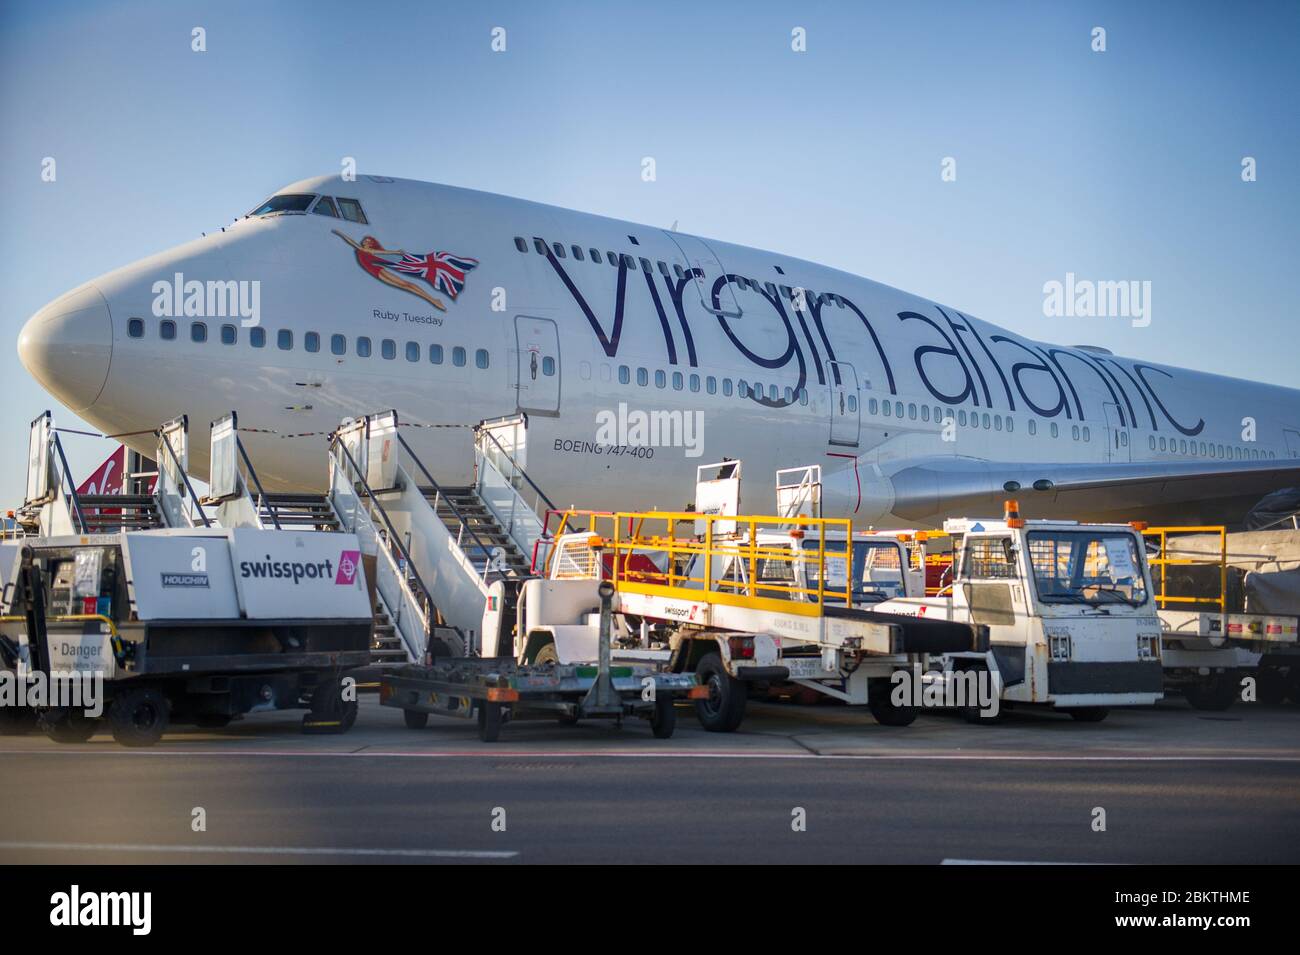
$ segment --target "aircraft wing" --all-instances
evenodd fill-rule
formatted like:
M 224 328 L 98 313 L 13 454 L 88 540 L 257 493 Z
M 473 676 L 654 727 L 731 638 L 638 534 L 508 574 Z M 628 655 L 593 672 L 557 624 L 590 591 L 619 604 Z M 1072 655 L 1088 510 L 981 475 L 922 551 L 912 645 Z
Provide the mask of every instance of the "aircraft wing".
M 1143 520 L 1153 524 L 1239 524 L 1248 512 L 1264 495 L 1283 488 L 1300 486 L 1300 460 L 1237 461 L 1171 460 L 1132 462 L 1037 464 L 986 461 L 959 457 L 910 460 L 891 475 L 894 494 L 893 513 L 919 523 L 934 525 L 945 517 L 1001 514 L 1006 498 L 1017 499 L 1023 516 L 1102 521 Z

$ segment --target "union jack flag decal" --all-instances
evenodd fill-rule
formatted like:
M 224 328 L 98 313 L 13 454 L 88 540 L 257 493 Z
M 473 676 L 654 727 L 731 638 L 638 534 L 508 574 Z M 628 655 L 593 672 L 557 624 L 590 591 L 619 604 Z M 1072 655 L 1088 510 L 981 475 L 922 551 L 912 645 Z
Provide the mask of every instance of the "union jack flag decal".
M 420 277 L 436 290 L 444 293 L 454 300 L 464 288 L 467 273 L 477 267 L 479 263 L 476 259 L 445 252 L 433 252 L 423 255 L 404 253 L 401 259 L 391 264 L 392 270 Z

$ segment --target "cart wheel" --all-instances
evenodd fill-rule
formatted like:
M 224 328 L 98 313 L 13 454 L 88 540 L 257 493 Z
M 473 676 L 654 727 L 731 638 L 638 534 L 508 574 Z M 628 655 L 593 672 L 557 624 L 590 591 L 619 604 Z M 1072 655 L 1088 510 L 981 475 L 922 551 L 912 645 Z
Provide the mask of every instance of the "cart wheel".
M 38 726 L 51 740 L 61 743 L 80 743 L 88 741 L 98 729 L 98 721 L 86 716 L 82 710 L 66 708 L 49 708 L 38 712 L 37 719 Z
M 874 718 L 882 725 L 899 727 L 910 725 L 917 717 L 919 710 L 917 706 L 899 706 L 894 703 L 892 697 L 892 681 L 888 678 L 879 678 L 868 681 L 868 708 Z
M 1223 711 L 1228 709 L 1237 698 L 1238 686 L 1236 670 L 1218 674 L 1185 686 L 1183 690 L 1184 696 L 1194 709 L 1209 711 Z
M 429 713 L 410 709 L 404 709 L 403 714 L 406 727 L 415 730 L 426 728 L 428 723 Z
M 569 726 L 574 726 L 578 724 L 581 718 L 575 713 L 566 713 L 557 717 L 557 722 L 562 725 Z
M 358 704 L 356 700 L 343 700 L 342 695 L 342 684 L 340 679 L 330 679 L 316 687 L 311 696 L 311 707 L 309 713 L 303 717 L 302 729 L 304 733 L 315 734 L 345 734 L 355 723 L 358 711 Z
M 154 687 L 140 687 L 128 690 L 114 698 L 109 710 L 109 720 L 115 741 L 124 746 L 133 747 L 152 746 L 160 740 L 168 725 L 170 714 L 170 706 L 166 697 Z
M 743 720 L 746 704 L 746 686 L 728 674 L 718 653 L 709 653 L 700 660 L 695 671 L 700 684 L 708 687 L 708 698 L 696 700 L 696 710 L 699 721 L 706 730 L 713 732 L 730 732 L 735 730 Z
M 478 707 L 478 725 L 480 738 L 485 742 L 494 742 L 498 739 L 502 723 L 502 704 L 483 700 Z
M 558 650 L 554 642 L 548 642 L 535 653 L 533 663 L 538 666 L 550 664 L 559 664 Z
M 1082 707 L 1080 708 L 1073 708 L 1066 710 L 1072 718 L 1077 721 L 1089 723 L 1095 723 L 1103 721 L 1108 715 L 1109 711 L 1107 707 Z
M 674 732 L 676 724 L 676 712 L 673 695 L 668 694 L 658 694 L 655 699 L 654 708 L 650 721 L 653 734 L 655 738 L 664 739 L 670 738 Z

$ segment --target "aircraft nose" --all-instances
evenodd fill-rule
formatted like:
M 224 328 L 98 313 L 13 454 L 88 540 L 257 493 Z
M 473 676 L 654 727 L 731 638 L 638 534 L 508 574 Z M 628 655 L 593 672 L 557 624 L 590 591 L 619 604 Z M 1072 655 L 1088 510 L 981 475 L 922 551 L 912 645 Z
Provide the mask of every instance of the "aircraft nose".
M 52 301 L 33 315 L 21 330 L 18 342 L 19 357 L 25 367 L 44 387 L 73 411 L 81 412 L 93 405 L 104 388 L 110 367 L 113 340 L 110 314 L 107 302 L 96 286 L 88 283 Z

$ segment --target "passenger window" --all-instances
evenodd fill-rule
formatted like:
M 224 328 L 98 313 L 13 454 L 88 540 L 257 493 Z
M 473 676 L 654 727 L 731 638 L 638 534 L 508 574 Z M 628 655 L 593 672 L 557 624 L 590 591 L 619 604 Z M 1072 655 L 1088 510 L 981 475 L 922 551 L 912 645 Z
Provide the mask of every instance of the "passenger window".
M 700 390 L 700 377 L 696 374 L 691 374 L 689 381 L 689 387 L 692 392 L 698 393 Z
M 337 197 L 337 208 L 343 218 L 349 221 L 364 225 L 369 224 L 366 216 L 360 204 L 357 200 L 347 198 Z
M 381 342 L 381 357 L 386 360 L 393 360 L 396 356 L 396 345 L 394 341 L 389 339 L 383 339 Z
M 668 277 L 670 273 L 666 262 L 659 260 L 657 264 L 658 269 L 663 276 Z
M 868 410 L 870 415 L 876 415 L 879 411 L 879 402 L 874 398 L 869 399 Z
M 566 252 L 564 246 L 558 242 L 554 242 L 552 245 L 555 256 L 560 259 L 566 258 Z
M 176 323 L 172 320 L 168 319 L 160 322 L 160 338 L 164 340 L 173 340 L 176 336 Z
M 537 253 L 544 256 L 548 254 L 546 243 L 540 238 L 534 236 L 533 241 L 534 248 Z
M 312 210 L 314 214 L 322 215 L 335 218 L 339 217 L 333 201 L 329 196 L 322 196 L 316 203 Z
M 584 256 L 582 248 L 577 245 L 572 245 L 571 249 L 574 259 L 578 261 L 584 261 Z
M 202 343 L 207 341 L 207 327 L 205 323 L 199 322 L 195 322 L 191 324 L 191 341 L 195 343 Z
M 619 263 L 619 259 L 617 255 L 610 251 L 606 251 L 606 257 L 608 262 L 612 267 L 616 267 Z
M 405 346 L 405 357 L 408 362 L 419 362 L 421 358 L 421 348 L 418 342 L 407 342 Z
M 852 412 L 856 412 L 857 408 L 857 397 L 851 394 L 848 398 L 848 409 Z
M 542 371 L 544 376 L 554 376 L 556 369 L 555 359 L 550 356 L 543 357 L 542 366 Z
M 516 236 L 514 239 L 515 246 L 520 253 L 527 253 L 527 243 L 522 237 Z
M 684 384 L 684 378 L 681 372 L 674 372 L 672 378 L 673 389 L 679 391 L 683 390 Z
M 921 406 L 921 420 L 924 422 L 928 422 L 930 419 L 930 406 Z
M 715 376 L 707 376 L 706 381 L 706 392 L 711 395 L 716 394 L 717 388 L 717 382 Z
M 655 386 L 662 389 L 666 387 L 667 380 L 665 372 L 662 370 L 655 370 Z
M 250 328 L 249 333 L 249 342 L 252 347 L 257 348 L 261 348 L 265 346 L 266 342 L 266 334 L 265 329 L 259 326 Z
M 372 344 L 369 337 L 361 336 L 356 341 L 356 352 L 358 357 L 367 358 L 371 356 L 372 350 Z
M 589 259 L 595 264 L 600 264 L 602 260 L 599 250 L 592 248 L 589 251 Z
M 221 327 L 221 342 L 225 345 L 232 345 L 236 344 L 238 336 L 238 331 L 235 325 L 226 324 Z
M 637 384 L 642 387 L 648 386 L 649 377 L 648 370 L 643 367 L 637 367 Z
M 882 416 L 887 417 L 892 417 L 892 404 L 888 401 L 883 401 L 881 407 Z M 965 423 L 963 419 L 963 424 Z
M 128 322 L 128 335 L 132 338 L 142 338 L 144 334 L 144 324 L 143 320 L 136 318 L 131 318 Z
M 647 274 L 652 274 L 653 268 L 648 259 L 641 257 L 639 261 L 643 272 Z
M 277 347 L 281 350 L 291 350 L 293 346 L 293 335 L 292 330 L 282 329 L 277 332 Z
M 913 403 L 908 403 L 908 416 L 910 420 L 916 420 L 917 416 L 917 406 Z
M 1051 437 L 1055 438 L 1059 437 L 1059 427 L 1056 422 L 1052 422 L 1050 427 Z
M 485 349 L 477 349 L 475 354 L 476 362 L 476 367 L 480 369 L 487 369 L 489 366 L 489 352 Z
M 728 397 L 732 395 L 733 391 L 733 386 L 731 378 L 723 378 L 722 383 L 722 393 L 724 397 Z
M 312 353 L 319 352 L 320 346 L 320 337 L 318 333 L 314 332 L 307 332 L 304 337 L 304 346 L 306 351 Z
M 680 280 L 684 279 L 685 275 L 684 271 L 680 265 L 675 263 L 673 267 L 677 277 Z
M 463 367 L 466 363 L 466 350 L 460 346 L 455 346 L 452 352 L 452 362 L 455 367 Z
M 339 334 L 335 334 L 331 336 L 331 351 L 334 355 L 341 356 L 346 354 L 346 336 Z
M 630 368 L 625 365 L 620 365 L 618 369 L 618 381 L 622 384 L 630 384 Z
M 429 347 L 429 361 L 433 364 L 442 364 L 444 360 L 444 353 L 443 346 L 439 344 L 431 344 Z

